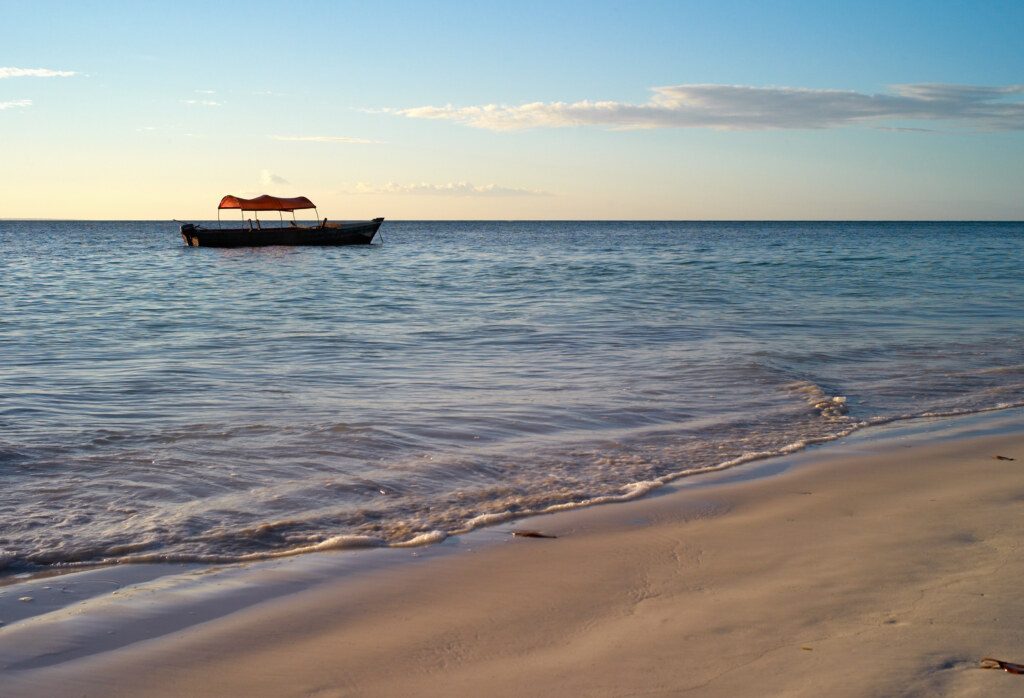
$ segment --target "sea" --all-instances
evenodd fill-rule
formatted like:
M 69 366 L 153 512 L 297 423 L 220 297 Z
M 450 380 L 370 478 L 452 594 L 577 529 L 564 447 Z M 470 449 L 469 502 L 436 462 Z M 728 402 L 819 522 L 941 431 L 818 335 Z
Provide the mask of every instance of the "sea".
M 0 221 L 0 576 L 128 562 L 241 562 L 329 549 L 419 545 L 525 515 L 638 497 L 671 482 L 832 441 L 867 427 L 918 417 L 967 414 L 1024 405 L 1024 223 L 917 222 L 386 222 L 372 247 L 212 249 L 184 247 L 174 222 Z

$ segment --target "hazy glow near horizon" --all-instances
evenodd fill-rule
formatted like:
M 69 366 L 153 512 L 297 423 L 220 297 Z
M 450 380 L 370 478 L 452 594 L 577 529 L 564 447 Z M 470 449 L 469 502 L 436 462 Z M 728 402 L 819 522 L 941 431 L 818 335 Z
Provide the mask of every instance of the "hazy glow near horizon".
M 159 5 L 5 3 L 5 49 L 0 59 L 0 218 L 212 218 L 221 195 L 308 195 L 332 218 L 539 219 L 547 218 L 716 219 L 1024 219 L 1024 56 L 1014 29 L 1024 23 L 1024 4 L 939 7 L 927 2 L 872 3 L 645 2 L 627 8 L 615 2 L 521 2 L 514 3 L 394 2 L 380 8 L 361 3 L 311 2 L 302 5 L 170 3 Z

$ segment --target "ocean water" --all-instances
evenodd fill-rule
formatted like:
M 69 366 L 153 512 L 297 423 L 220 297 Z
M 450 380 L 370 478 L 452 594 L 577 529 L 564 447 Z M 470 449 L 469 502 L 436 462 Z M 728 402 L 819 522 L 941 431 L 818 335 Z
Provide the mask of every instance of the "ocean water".
M 173 222 L 4 222 L 0 223 L 0 575 L 58 566 L 165 560 L 237 561 L 349 546 L 417 544 L 528 513 L 638 496 L 661 483 L 830 440 L 867 426 L 915 416 L 968 413 L 1024 404 L 1024 224 L 902 223 L 385 222 L 384 244 L 366 247 L 223 250 L 184 247 Z

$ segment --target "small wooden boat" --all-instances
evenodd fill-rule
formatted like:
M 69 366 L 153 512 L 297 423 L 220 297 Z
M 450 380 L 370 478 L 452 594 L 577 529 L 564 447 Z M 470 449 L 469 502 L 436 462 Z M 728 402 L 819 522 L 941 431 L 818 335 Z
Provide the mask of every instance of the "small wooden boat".
M 309 209 L 316 211 L 316 206 L 306 197 L 285 198 L 262 195 L 253 199 L 247 199 L 228 195 L 223 197 L 218 207 L 218 228 L 207 228 L 199 224 L 186 223 L 181 225 L 180 232 L 186 245 L 194 247 L 247 247 L 280 245 L 291 246 L 314 246 L 370 244 L 385 219 L 378 218 L 368 221 L 330 222 L 325 218 L 316 224 L 311 225 L 298 223 L 295 219 L 295 211 Z M 220 214 L 221 209 L 239 209 L 242 216 L 242 227 L 221 227 Z M 259 219 L 259 211 L 275 211 L 279 213 L 279 223 L 264 225 Z M 245 218 L 245 212 L 254 212 L 255 220 Z M 292 220 L 286 221 L 283 217 L 284 212 L 292 213 Z

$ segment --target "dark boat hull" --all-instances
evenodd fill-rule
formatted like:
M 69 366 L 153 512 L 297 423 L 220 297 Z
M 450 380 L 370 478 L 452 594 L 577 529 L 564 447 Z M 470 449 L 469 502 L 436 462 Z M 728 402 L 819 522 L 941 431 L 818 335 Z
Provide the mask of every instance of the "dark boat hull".
M 332 223 L 322 226 L 307 227 L 303 226 L 255 228 L 205 228 L 199 225 L 185 224 L 181 225 L 181 235 L 186 245 L 194 247 L 218 247 L 222 248 L 274 246 L 329 246 L 370 244 L 384 219 L 378 218 L 371 221 Z

